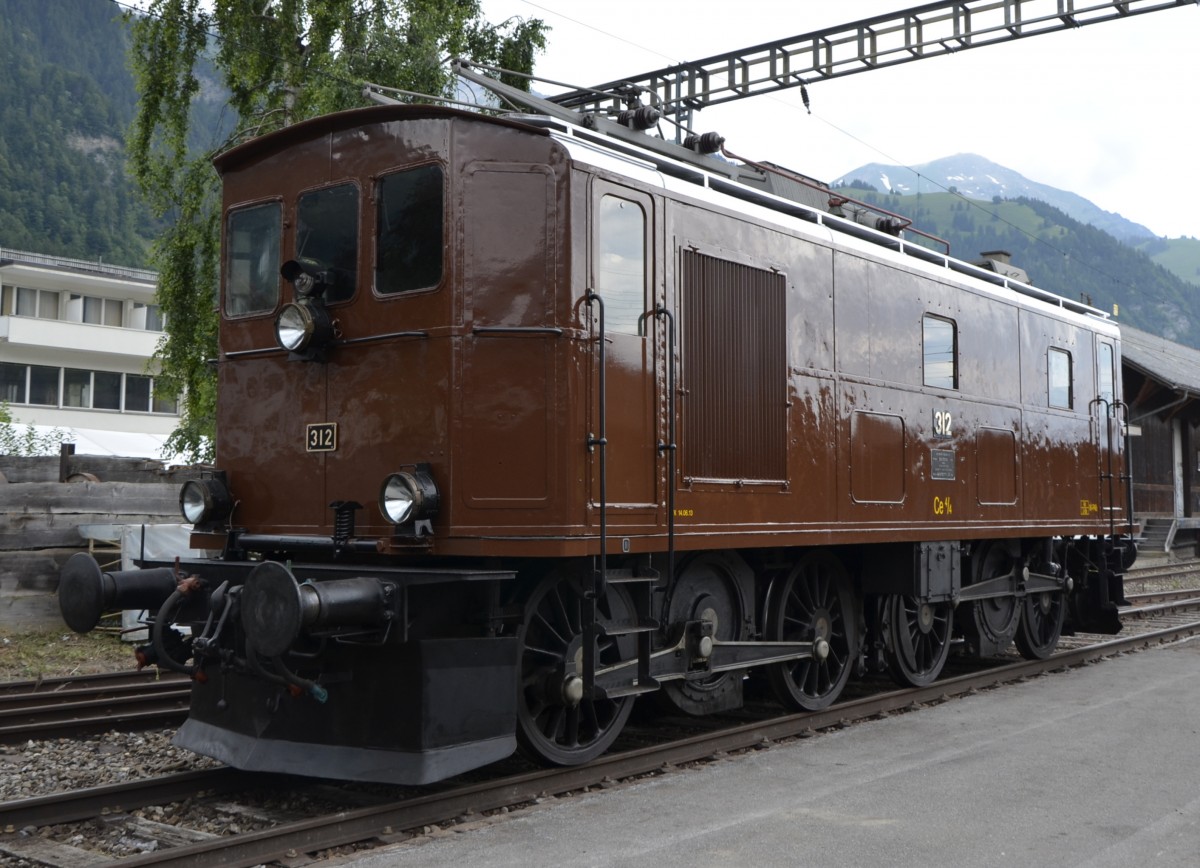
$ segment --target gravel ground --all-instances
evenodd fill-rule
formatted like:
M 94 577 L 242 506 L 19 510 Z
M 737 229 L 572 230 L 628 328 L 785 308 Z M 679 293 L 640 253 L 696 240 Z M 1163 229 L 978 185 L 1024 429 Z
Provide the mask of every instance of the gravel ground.
M 88 786 L 93 786 L 218 765 L 215 761 L 170 745 L 174 730 L 129 733 L 111 732 L 87 738 L 33 740 L 14 745 L 0 745 L 0 801 L 19 799 Z M 135 666 L 132 643 L 123 642 L 115 632 L 97 631 L 84 636 L 65 630 L 0 634 L 0 682 L 130 670 Z
M 136 733 L 110 732 L 84 739 L 61 739 L 31 740 L 19 745 L 0 745 L 0 801 L 14 800 L 85 787 L 136 780 L 166 774 L 219 765 L 216 761 L 173 746 L 170 742 L 174 729 Z

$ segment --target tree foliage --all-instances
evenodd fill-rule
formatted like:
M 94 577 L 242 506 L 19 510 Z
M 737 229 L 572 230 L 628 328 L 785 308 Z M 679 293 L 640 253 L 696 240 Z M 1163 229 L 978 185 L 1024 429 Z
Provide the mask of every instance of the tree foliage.
M 7 402 L 0 402 L 0 455 L 9 456 L 48 456 L 58 454 L 62 443 L 69 439 L 68 433 L 59 427 L 48 431 L 40 432 L 32 425 L 23 425 L 14 422 Z
M 261 135 L 316 115 L 365 104 L 361 85 L 369 81 L 432 95 L 448 95 L 454 85 L 445 59 L 458 55 L 528 73 L 544 44 L 546 27 L 540 20 L 511 19 L 497 26 L 484 20 L 477 0 L 153 0 L 146 14 L 132 22 L 132 66 L 141 99 L 127 144 L 132 174 L 154 210 L 169 225 L 153 246 L 152 259 L 160 274 L 159 301 L 167 318 L 167 332 L 157 354 L 161 364 L 160 387 L 180 391 L 182 420 L 167 447 L 196 458 L 209 457 L 215 437 L 215 375 L 207 361 L 216 357 L 218 258 L 220 199 L 218 178 L 210 163 L 215 153 L 247 137 Z M 195 107 L 211 88 L 198 71 L 210 56 L 236 116 L 236 131 L 227 139 L 196 149 Z

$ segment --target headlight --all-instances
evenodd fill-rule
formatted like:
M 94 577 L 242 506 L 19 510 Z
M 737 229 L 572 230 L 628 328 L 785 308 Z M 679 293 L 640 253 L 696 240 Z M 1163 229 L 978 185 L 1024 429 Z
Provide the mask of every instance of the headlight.
M 276 332 L 278 343 L 285 349 L 295 352 L 303 350 L 311 340 L 315 331 L 316 325 L 311 313 L 306 306 L 295 303 L 289 303 L 283 307 L 276 319 Z
M 428 464 L 417 465 L 413 471 L 403 471 L 389 475 L 382 484 L 379 501 L 380 509 L 385 518 L 393 524 L 402 525 L 436 516 L 440 497 L 429 473 Z
M 276 319 L 275 326 L 277 342 L 283 348 L 295 354 L 301 355 L 308 359 L 318 358 L 322 350 L 334 337 L 333 323 L 328 312 L 319 300 L 287 303 L 280 311 Z
M 228 516 L 231 511 L 232 503 L 228 490 L 221 480 L 213 478 L 198 480 L 190 480 L 183 485 L 180 495 L 180 504 L 181 512 L 185 520 L 194 525 L 199 525 L 218 521 Z

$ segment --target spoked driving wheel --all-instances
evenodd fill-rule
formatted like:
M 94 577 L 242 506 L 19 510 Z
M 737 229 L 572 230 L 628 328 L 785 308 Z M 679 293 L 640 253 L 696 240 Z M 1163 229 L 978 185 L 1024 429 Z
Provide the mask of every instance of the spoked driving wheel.
M 812 711 L 826 708 L 837 699 L 848 680 L 858 649 L 857 611 L 847 576 L 842 566 L 833 556 L 823 553 L 812 553 L 802 558 L 783 582 L 778 594 L 774 593 L 767 616 L 767 636 L 769 640 L 810 642 L 814 645 L 812 657 L 773 664 L 768 668 L 768 679 L 774 693 L 781 703 L 794 709 Z
M 891 675 L 901 685 L 920 687 L 926 686 L 936 680 L 948 658 L 953 622 L 953 608 L 949 601 L 937 603 L 922 602 L 912 596 L 890 595 L 884 604 L 883 617 L 884 652 Z
M 1009 552 L 1004 541 L 996 541 L 984 544 L 981 551 L 972 561 L 973 583 L 1005 581 L 1010 592 L 963 603 L 958 612 L 960 629 L 980 657 L 998 656 L 1010 645 L 1018 629 L 1021 612 L 1020 600 L 1016 595 L 1016 579 L 1013 573 L 1017 562 Z
M 1053 653 L 1061 635 L 1065 617 L 1064 595 L 1060 592 L 1044 591 L 1030 594 L 1023 600 L 1021 623 L 1015 637 L 1015 644 L 1022 657 L 1031 660 L 1046 659 Z
M 744 639 L 743 601 L 737 590 L 737 569 L 747 569 L 741 561 L 727 553 L 701 553 L 683 563 L 667 605 L 666 623 L 673 626 L 687 622 L 702 622 L 710 631 L 713 639 L 720 642 L 734 642 Z M 742 680 L 745 672 L 734 670 L 703 676 L 699 674 L 663 683 L 660 696 L 668 705 L 685 713 L 697 716 L 740 707 L 743 701 Z
M 577 581 L 552 574 L 540 583 L 525 605 L 524 621 L 518 636 L 521 652 L 521 681 L 517 712 L 517 737 L 523 748 L 539 761 L 560 766 L 586 763 L 603 753 L 618 736 L 632 709 L 633 697 L 609 699 L 583 696 L 583 621 L 585 600 Z M 618 586 L 610 585 L 603 599 L 597 601 L 597 623 L 633 621 L 633 608 L 625 591 Z M 597 669 L 633 656 L 631 641 L 601 635 L 596 644 Z

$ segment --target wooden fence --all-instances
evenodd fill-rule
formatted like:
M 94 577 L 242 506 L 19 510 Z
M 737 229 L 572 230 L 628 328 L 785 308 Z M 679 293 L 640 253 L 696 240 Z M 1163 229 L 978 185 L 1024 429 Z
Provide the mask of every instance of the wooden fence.
M 178 499 L 181 482 L 195 475 L 196 469 L 166 469 L 160 461 L 68 455 L 61 458 L 16 458 L 0 455 L 0 632 L 62 626 L 55 594 L 61 566 L 72 554 L 95 546 L 81 532 L 81 528 L 113 525 L 175 523 L 181 522 Z

